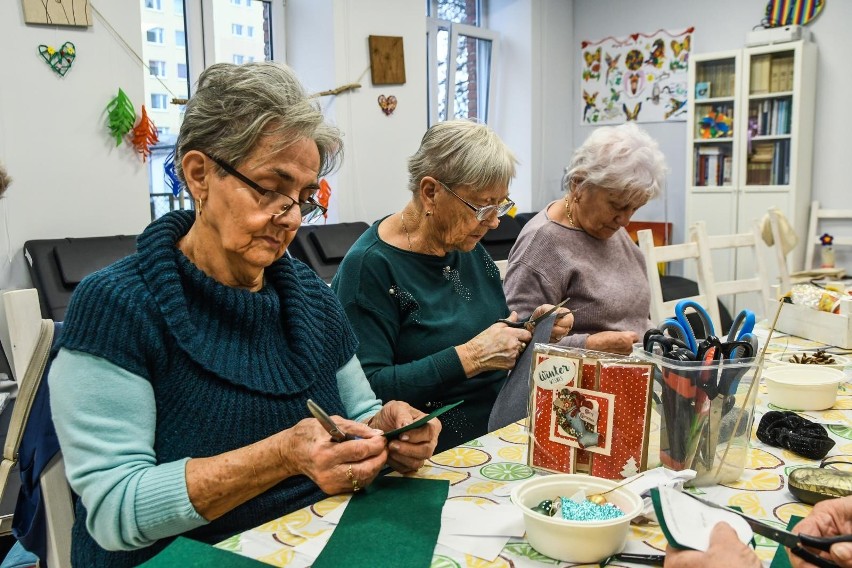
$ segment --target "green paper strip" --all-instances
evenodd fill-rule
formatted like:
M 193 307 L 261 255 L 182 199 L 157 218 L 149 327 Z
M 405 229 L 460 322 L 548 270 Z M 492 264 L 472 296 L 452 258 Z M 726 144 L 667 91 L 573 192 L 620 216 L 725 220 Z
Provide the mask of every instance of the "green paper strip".
M 146 568 L 165 568 L 170 567 L 193 568 L 205 568 L 213 565 L 219 568 L 249 568 L 268 567 L 268 564 L 231 552 L 219 549 L 209 545 L 183 537 L 178 537 L 157 555 L 139 566 Z
M 791 568 L 791 564 L 788 555 L 784 546 L 779 544 L 772 562 L 769 568 Z M 787 530 L 792 532 L 792 529 L 804 518 L 799 516 L 793 515 L 790 519 L 787 526 Z
M 362 492 L 353 495 L 330 539 L 315 562 L 312 568 L 372 568 L 392 565 L 396 568 L 426 568 L 430 567 L 441 525 L 441 512 L 448 495 L 449 481 L 441 480 L 386 476 L 378 478 Z
M 439 408 L 427 415 L 403 427 L 384 433 L 384 436 L 389 440 L 397 439 L 399 435 L 405 432 L 422 426 L 432 419 L 454 408 L 465 401 L 461 400 L 459 401 Z

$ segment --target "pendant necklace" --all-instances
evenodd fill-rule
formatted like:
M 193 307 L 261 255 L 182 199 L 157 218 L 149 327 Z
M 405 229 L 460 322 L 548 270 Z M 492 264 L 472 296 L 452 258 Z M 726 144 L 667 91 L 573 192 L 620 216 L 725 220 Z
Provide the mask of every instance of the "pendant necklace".
M 567 218 L 568 223 L 571 227 L 578 228 L 574 222 L 571 210 L 571 205 L 568 200 L 568 195 L 566 195 L 564 199 L 565 203 L 565 207 Z
M 401 219 L 403 228 L 407 237 L 408 245 L 409 250 L 413 252 L 411 237 L 406 225 L 405 220 L 405 214 L 404 210 L 401 214 Z

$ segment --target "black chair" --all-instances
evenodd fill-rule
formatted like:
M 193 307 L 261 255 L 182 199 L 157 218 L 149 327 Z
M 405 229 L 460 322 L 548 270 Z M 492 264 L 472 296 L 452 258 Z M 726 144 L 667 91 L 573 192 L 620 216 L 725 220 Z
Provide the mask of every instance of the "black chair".
M 522 226 L 524 225 L 536 215 L 539 213 L 537 212 L 526 212 L 522 213 L 517 213 L 513 218 Z
M 699 295 L 699 288 L 697 282 L 683 277 L 671 275 L 660 275 L 660 282 L 664 301 L 669 301 Z M 721 301 L 718 301 L 718 305 L 720 320 L 723 329 L 717 331 L 717 335 L 721 336 L 729 330 L 732 324 L 732 318 L 729 312 Z M 698 330 L 702 329 L 702 325 L 697 315 L 693 313 L 688 313 L 687 318 L 694 329 Z M 651 322 L 656 325 L 661 322 Z
M 506 215 L 500 218 L 500 223 L 498 227 L 487 232 L 483 237 L 481 242 L 494 261 L 508 259 L 509 253 L 517 238 L 520 233 L 522 225 L 514 218 Z
M 136 236 L 116 235 L 118 236 L 32 240 L 25 243 L 23 249 L 33 284 L 38 292 L 43 317 L 57 321 L 63 321 L 72 292 L 84 277 L 136 251 Z
M 353 222 L 336 224 L 316 225 L 302 225 L 288 249 L 290 255 L 308 265 L 326 282 L 331 282 L 339 265 L 350 248 L 370 226 L 364 222 Z

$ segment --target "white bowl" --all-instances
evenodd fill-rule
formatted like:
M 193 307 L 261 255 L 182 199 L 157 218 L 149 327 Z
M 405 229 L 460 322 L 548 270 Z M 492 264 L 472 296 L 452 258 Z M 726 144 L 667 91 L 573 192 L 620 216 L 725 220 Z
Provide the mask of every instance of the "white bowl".
M 641 513 L 644 501 L 635 493 L 624 487 L 617 489 L 606 495 L 607 500 L 621 509 L 624 513 L 623 517 L 602 521 L 571 521 L 556 517 L 549 517 L 531 509 L 546 499 L 554 500 L 559 496 L 570 497 L 582 488 L 589 495 L 605 491 L 617 485 L 616 481 L 576 474 L 556 474 L 533 478 L 515 487 L 511 494 L 511 501 L 523 511 L 527 539 L 530 545 L 540 553 L 558 560 L 577 563 L 596 563 L 622 551 L 626 543 L 631 520 Z
M 842 370 L 850 364 L 850 358 L 845 356 L 833 354 L 829 354 L 833 358 L 835 362 L 830 364 L 801 364 L 789 360 L 795 355 L 800 356 L 804 354 L 809 355 L 813 355 L 816 350 L 797 350 L 795 351 L 788 351 L 776 353 L 767 356 L 767 361 L 773 364 L 780 365 L 792 365 L 808 367 L 832 368 L 833 369 Z
M 839 370 L 825 367 L 821 365 L 799 365 L 793 364 L 770 367 L 764 370 L 763 376 L 768 387 L 769 402 L 778 407 L 791 410 L 822 410 L 830 408 L 835 404 L 838 385 L 846 380 L 845 373 Z

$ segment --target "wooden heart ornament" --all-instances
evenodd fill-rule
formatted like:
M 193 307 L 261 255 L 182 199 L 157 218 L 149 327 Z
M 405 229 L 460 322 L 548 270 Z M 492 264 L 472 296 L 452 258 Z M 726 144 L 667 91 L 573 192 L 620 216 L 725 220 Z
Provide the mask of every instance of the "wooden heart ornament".
M 397 106 L 397 99 L 395 96 L 391 95 L 387 97 L 384 95 L 380 95 L 378 98 L 378 103 L 383 112 L 388 116 L 393 113 Z
M 71 67 L 76 56 L 76 49 L 73 43 L 69 42 L 65 42 L 58 50 L 50 46 L 44 45 L 38 45 L 38 52 L 48 65 L 60 76 L 64 76 Z

